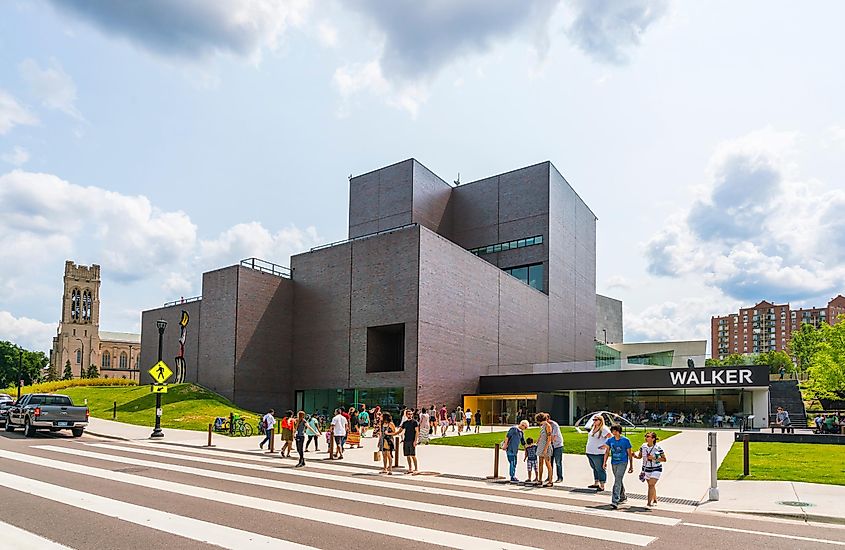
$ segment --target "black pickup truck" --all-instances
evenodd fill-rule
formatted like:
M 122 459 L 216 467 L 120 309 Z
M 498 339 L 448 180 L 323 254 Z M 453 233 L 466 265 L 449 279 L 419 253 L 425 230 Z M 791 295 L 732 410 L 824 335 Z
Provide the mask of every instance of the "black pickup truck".
M 32 437 L 36 430 L 44 430 L 57 431 L 65 429 L 70 429 L 74 437 L 80 437 L 88 423 L 89 411 L 87 407 L 74 406 L 71 399 L 67 395 L 34 393 L 23 396 L 19 401 L 9 408 L 6 414 L 5 430 L 10 433 L 19 427 L 23 429 L 25 437 Z

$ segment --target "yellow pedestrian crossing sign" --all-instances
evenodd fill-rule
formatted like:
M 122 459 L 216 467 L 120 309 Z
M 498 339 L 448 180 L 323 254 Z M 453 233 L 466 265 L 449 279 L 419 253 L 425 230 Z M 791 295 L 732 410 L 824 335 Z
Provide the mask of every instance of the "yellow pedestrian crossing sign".
M 151 385 L 151 392 L 154 393 L 167 393 L 168 386 L 166 385 L 162 385 L 155 384 Z
M 168 367 L 164 361 L 159 361 L 148 371 L 150 375 L 156 382 L 160 384 L 165 382 L 169 378 L 173 375 L 172 370 Z

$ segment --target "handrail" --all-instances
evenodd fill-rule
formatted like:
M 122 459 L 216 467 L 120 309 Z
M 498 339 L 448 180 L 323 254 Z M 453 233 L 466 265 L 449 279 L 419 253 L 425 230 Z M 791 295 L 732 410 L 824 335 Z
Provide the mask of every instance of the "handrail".
M 178 300 L 167 302 L 164 305 L 164 307 L 169 307 L 182 304 L 194 302 L 202 300 L 202 296 L 196 296 L 194 297 L 186 298 L 182 298 Z
M 404 229 L 409 227 L 413 227 L 419 224 L 415 222 L 404 225 L 363 235 L 346 239 L 310 248 L 310 252 L 327 248 L 350 242 L 359 240 Z
M 247 258 L 240 261 L 240 266 L 245 267 L 265 273 L 290 279 L 292 271 L 289 267 L 282 266 L 268 261 L 252 257 L 254 258 Z

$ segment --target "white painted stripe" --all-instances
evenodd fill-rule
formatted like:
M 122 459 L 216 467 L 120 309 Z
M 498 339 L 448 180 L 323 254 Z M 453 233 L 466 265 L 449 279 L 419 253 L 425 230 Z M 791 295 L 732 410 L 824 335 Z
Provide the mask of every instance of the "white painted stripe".
M 71 550 L 71 548 L 29 532 L 7 523 L 0 522 L 0 531 L 4 546 L 5 545 L 16 550 Z
M 650 524 L 673 526 L 680 523 L 682 519 L 664 516 L 637 514 L 627 512 L 600 510 L 590 507 L 573 505 L 550 501 L 540 501 L 518 497 L 447 489 L 423 484 L 417 480 L 411 481 L 408 476 L 395 476 L 398 481 L 392 482 L 359 477 L 339 476 L 322 472 L 278 468 L 279 457 L 267 459 L 260 457 L 253 459 L 263 461 L 262 465 L 242 462 L 237 460 L 202 458 L 185 454 L 171 453 L 143 448 L 128 447 L 109 444 L 90 444 L 94 447 L 180 460 L 225 466 L 265 472 L 270 471 L 304 477 L 397 490 L 461 498 L 540 509 L 582 514 Z M 491 487 L 467 480 L 448 479 L 449 484 L 513 494 L 519 489 L 504 490 L 498 487 Z M 362 469 L 349 466 L 345 468 L 356 473 L 361 473 Z M 446 479 L 436 478 L 427 478 L 436 483 L 444 483 Z M 209 454 L 220 456 L 217 451 L 205 451 Z M 46 445 L 38 448 L 52 449 Z M 253 457 L 237 457 L 249 460 Z M 321 462 L 316 467 L 323 467 Z M 332 466 L 342 468 L 339 464 Z M 154 445 L 157 449 L 162 447 Z
M 471 548 L 486 548 L 506 550 L 531 550 L 526 546 L 466 535 L 376 519 L 351 513 L 343 513 L 244 495 L 180 483 L 74 464 L 69 473 L 84 475 L 177 494 L 292 517 L 335 525 L 353 525 L 358 529 L 400 538 L 460 549 Z M 68 470 L 67 463 L 41 457 L 0 450 L 0 459 L 7 459 L 54 468 Z M 154 467 L 175 471 L 173 465 L 137 460 L 137 464 L 147 462 Z M 74 451 L 69 448 L 41 446 L 50 450 L 63 452 Z M 76 453 L 97 454 L 104 460 L 121 457 L 76 451 Z M 247 478 L 263 486 L 262 480 Z M 242 538 L 240 549 L 246 547 Z M 127 459 L 124 463 L 134 464 Z
M 279 539 L 156 510 L 97 495 L 43 482 L 12 474 L 0 472 L 0 485 L 18 491 L 102 515 L 115 518 L 167 533 L 232 550 L 238 550 L 246 547 L 259 546 L 270 548 L 288 548 L 302 550 L 316 550 L 314 548 Z M 1 451 L 2 457 L 33 464 L 36 457 Z M 59 463 L 57 467 L 66 468 L 67 464 Z M 80 467 L 75 466 L 74 471 L 78 474 Z
M 761 536 L 797 540 L 809 542 L 828 544 L 832 545 L 845 546 L 845 541 L 839 541 L 806 537 L 795 535 L 791 535 L 742 529 L 693 523 L 688 523 L 684 522 L 683 526 L 695 527 L 709 529 L 757 535 Z
M 204 477 L 301 493 L 376 505 L 395 507 L 403 510 L 408 507 L 408 499 L 366 494 L 359 491 L 349 491 L 282 481 L 165 463 L 85 451 L 70 447 L 50 446 L 41 446 L 37 448 L 70 455 L 159 469 Z M 516 525 L 522 527 L 574 536 L 618 542 L 644 546 L 654 541 L 654 537 L 580 525 L 470 509 L 466 508 L 415 501 L 413 506 L 415 511 L 432 513 L 511 526 Z

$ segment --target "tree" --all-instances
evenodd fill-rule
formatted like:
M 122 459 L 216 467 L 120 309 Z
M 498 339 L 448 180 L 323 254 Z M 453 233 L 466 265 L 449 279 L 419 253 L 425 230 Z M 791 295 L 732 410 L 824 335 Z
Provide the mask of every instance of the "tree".
M 68 360 L 65 365 L 63 372 L 62 379 L 65 380 L 71 380 L 73 377 L 70 360 Z
M 810 378 L 804 386 L 807 397 L 814 399 L 845 399 L 845 316 L 839 316 L 839 322 L 833 326 L 823 323 L 817 331 L 820 340 L 811 342 L 815 350 L 809 358 L 807 371 Z
M 59 380 L 59 376 L 58 369 L 56 365 L 51 363 L 47 372 L 46 379 L 48 381 L 54 381 Z
M 736 366 L 747 365 L 751 363 L 751 358 L 745 355 L 736 353 L 732 353 L 720 362 L 720 366 Z
M 791 372 L 795 370 L 795 367 L 791 359 L 787 353 L 783 351 L 768 351 L 770 352 L 761 353 L 754 357 L 754 365 L 766 365 L 770 367 L 770 373 L 775 374 L 779 373 L 782 367 L 787 372 Z
M 30 351 L 8 341 L 0 341 L 0 387 L 16 386 L 22 378 L 25 384 L 30 384 L 40 379 L 43 367 L 50 363 L 47 357 L 42 351 Z
M 88 368 L 85 373 L 86 377 L 90 379 L 97 378 L 99 377 L 99 372 L 97 367 L 95 364 L 91 364 Z
M 803 323 L 799 331 L 793 333 L 788 347 L 791 355 L 796 358 L 798 365 L 798 369 L 802 372 L 807 370 L 811 367 L 813 356 L 819 351 L 824 339 L 822 331 L 807 323 Z M 822 326 L 827 325 L 824 322 Z

